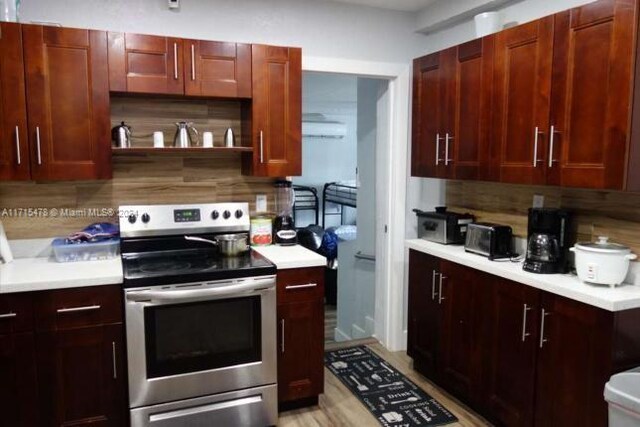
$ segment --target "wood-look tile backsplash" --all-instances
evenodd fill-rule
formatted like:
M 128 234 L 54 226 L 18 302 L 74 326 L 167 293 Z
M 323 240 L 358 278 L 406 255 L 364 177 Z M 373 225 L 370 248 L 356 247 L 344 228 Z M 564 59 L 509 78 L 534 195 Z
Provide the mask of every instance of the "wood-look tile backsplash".
M 114 172 L 112 181 L 99 181 L 48 183 L 23 182 L 0 183 L 0 217 L 10 239 L 17 239 L 64 236 L 93 222 L 102 221 L 115 221 L 116 217 L 104 217 L 99 210 L 116 209 L 119 205 L 134 204 L 161 204 L 230 202 L 228 201 L 249 202 L 251 210 L 255 210 L 255 195 L 266 194 L 271 208 L 273 201 L 273 179 L 248 177 L 241 174 L 241 156 L 236 153 L 208 155 L 203 157 L 186 157 L 163 154 L 150 156 L 132 155 L 113 157 Z M 32 208 L 47 208 L 48 217 L 43 217 L 41 212 L 16 211 L 11 208 L 25 209 Z M 51 208 L 58 209 L 57 218 L 50 217 Z
M 597 236 L 608 236 L 613 241 L 630 246 L 635 253 L 640 253 L 640 194 L 620 192 L 575 189 L 541 186 L 532 186 L 470 181 L 447 181 L 446 186 L 446 204 L 451 211 L 473 213 L 479 221 L 493 222 L 512 226 L 516 236 L 527 237 L 527 209 L 532 206 L 533 195 L 538 194 L 545 196 L 545 207 L 560 207 L 573 211 L 577 222 L 578 240 L 595 240 Z

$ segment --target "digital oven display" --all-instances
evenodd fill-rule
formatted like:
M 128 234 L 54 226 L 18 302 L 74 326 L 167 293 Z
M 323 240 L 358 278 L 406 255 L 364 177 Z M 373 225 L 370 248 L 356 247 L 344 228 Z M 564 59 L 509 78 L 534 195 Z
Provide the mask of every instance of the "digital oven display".
M 182 209 L 178 210 L 174 210 L 174 222 L 178 223 L 187 222 L 197 222 L 201 220 L 200 209 Z

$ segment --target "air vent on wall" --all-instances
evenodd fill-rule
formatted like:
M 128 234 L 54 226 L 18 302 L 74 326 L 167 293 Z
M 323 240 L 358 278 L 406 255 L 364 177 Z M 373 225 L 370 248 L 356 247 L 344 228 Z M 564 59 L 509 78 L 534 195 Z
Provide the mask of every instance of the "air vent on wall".
M 335 139 L 343 139 L 347 133 L 346 124 L 338 121 L 327 120 L 323 114 L 313 113 L 309 114 L 303 114 L 302 131 L 303 137 L 308 138 Z

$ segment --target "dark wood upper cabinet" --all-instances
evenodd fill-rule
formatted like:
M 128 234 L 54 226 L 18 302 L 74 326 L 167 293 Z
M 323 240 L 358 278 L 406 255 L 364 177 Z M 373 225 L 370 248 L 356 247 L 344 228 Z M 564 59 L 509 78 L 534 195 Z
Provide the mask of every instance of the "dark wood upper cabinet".
M 536 353 L 538 345 L 539 305 L 540 291 L 502 279 L 496 278 L 490 291 L 491 299 L 488 313 L 489 330 L 487 336 L 487 354 L 484 377 L 485 388 L 483 404 L 491 414 L 491 418 L 501 425 L 517 427 L 533 426 L 536 362 Z
M 637 0 L 600 0 L 599 1 L 555 15 L 555 28 L 552 101 L 550 129 L 545 130 L 553 141 L 553 146 L 548 147 L 548 183 L 573 187 L 612 189 L 623 189 L 625 180 L 625 170 L 629 145 L 629 123 L 633 82 L 634 56 L 633 50 L 637 31 Z
M 493 70 L 494 40 L 493 35 L 460 45 L 453 50 L 451 78 L 447 82 L 448 87 L 447 126 L 444 157 L 449 170 L 447 174 L 447 178 L 464 179 L 489 179 L 489 156 L 491 105 Z
M 185 62 L 184 71 L 185 95 L 217 97 L 246 98 L 251 98 L 251 46 L 247 44 L 224 42 L 193 40 L 183 40 L 183 45 Z
M 445 65 L 445 52 L 439 52 L 413 60 L 413 100 L 412 113 L 413 117 L 412 132 L 412 139 L 411 172 L 412 176 L 429 177 L 441 177 L 445 173 L 443 155 L 445 149 L 444 120 L 445 85 L 443 80 L 446 72 Z
M 183 49 L 183 39 L 176 38 L 128 33 L 108 32 L 109 78 L 110 90 L 116 92 L 130 92 L 160 94 L 184 94 Z
M 414 359 L 414 368 L 430 378 L 434 378 L 436 374 L 436 364 L 439 349 L 441 322 L 441 308 L 439 296 L 440 259 L 417 251 L 409 250 L 408 319 L 408 337 L 407 354 Z
M 27 104 L 31 153 L 31 176 L 35 180 L 109 179 L 111 174 L 110 124 L 107 48 L 107 33 L 100 31 L 84 30 L 32 25 L 23 25 L 22 29 L 26 70 Z
M 252 45 L 252 102 L 251 129 L 252 145 L 254 149 L 253 157 L 245 165 L 245 172 L 258 176 L 284 177 L 302 175 L 301 126 L 301 78 L 302 74 L 301 59 L 301 49 L 260 45 Z
M 505 30 L 496 34 L 495 41 L 493 123 L 493 157 L 498 159 L 499 174 L 500 180 L 504 182 L 530 184 L 543 184 L 545 180 L 545 166 L 549 121 L 553 42 L 553 17 L 547 17 L 533 22 Z
M 1 22 L 0 27 L 0 180 L 25 180 L 30 178 L 30 161 L 27 128 L 27 122 L 24 69 L 21 28 L 19 24 Z

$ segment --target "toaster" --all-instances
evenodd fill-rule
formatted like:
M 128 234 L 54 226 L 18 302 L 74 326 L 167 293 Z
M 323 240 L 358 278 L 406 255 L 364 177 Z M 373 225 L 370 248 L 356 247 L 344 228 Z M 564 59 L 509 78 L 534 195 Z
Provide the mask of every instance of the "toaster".
M 434 212 L 424 212 L 417 209 L 413 209 L 417 216 L 418 224 L 418 237 L 426 240 L 443 244 L 464 244 L 467 231 L 467 226 L 475 220 L 474 216 L 467 213 L 463 214 L 447 211 L 446 207 L 437 207 Z
M 468 225 L 465 243 L 465 251 L 488 257 L 490 260 L 510 258 L 514 256 L 513 249 L 513 240 L 512 229 L 510 226 L 488 223 L 473 223 Z

